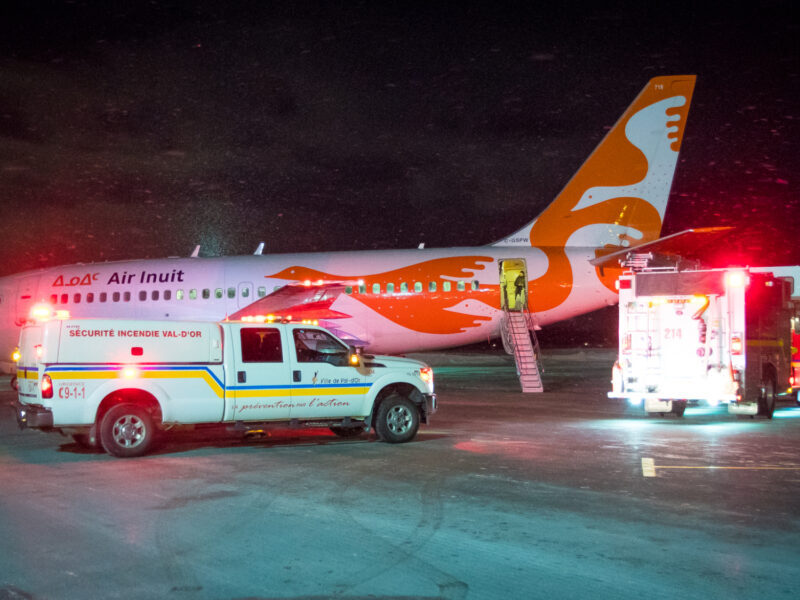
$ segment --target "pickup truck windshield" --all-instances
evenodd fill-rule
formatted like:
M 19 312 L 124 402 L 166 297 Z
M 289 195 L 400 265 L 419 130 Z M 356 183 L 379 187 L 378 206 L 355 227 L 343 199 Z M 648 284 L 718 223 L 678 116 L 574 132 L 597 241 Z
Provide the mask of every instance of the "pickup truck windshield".
M 325 332 L 317 329 L 294 329 L 293 334 L 298 362 L 325 362 L 338 366 L 344 366 L 348 364 L 349 351 L 345 345 Z

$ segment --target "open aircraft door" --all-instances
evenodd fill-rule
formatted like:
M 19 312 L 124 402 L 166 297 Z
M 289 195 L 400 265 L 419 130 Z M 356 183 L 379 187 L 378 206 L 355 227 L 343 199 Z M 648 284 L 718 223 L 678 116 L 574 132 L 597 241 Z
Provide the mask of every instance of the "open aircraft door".
M 525 311 L 528 307 L 528 282 L 526 264 L 524 259 L 519 258 L 515 259 L 500 259 L 499 264 L 500 273 L 501 307 L 504 310 L 515 311 Z

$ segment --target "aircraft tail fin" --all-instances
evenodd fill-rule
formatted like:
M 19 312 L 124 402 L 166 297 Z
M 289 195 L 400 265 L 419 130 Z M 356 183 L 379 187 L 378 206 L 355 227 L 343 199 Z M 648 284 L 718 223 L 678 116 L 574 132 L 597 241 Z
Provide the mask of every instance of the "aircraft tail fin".
M 555 199 L 541 215 L 514 234 L 498 242 L 494 246 L 538 246 L 612 248 L 627 248 L 654 240 L 659 237 L 684 132 L 696 77 L 695 75 L 657 77 L 650 80 L 633 102 Z

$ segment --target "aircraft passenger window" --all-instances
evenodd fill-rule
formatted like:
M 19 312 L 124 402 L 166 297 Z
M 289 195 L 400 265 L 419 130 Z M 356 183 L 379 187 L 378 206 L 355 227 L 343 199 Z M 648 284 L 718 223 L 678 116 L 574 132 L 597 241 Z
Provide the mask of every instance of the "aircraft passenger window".
M 461 281 L 461 280 L 457 282 L 457 290 L 460 291 L 465 291 L 465 285 L 464 281 Z
M 140 301 L 146 301 L 147 297 L 147 292 L 145 291 L 140 291 L 138 295 L 139 302 Z
M 236 297 L 236 289 L 232 287 L 229 287 L 227 290 L 227 294 L 228 298 L 232 299 Z
M 58 303 L 58 296 L 54 294 L 50 296 L 50 303 L 54 305 Z
M 372 293 L 375 294 L 380 294 L 381 288 L 380 284 L 378 283 L 374 283 L 372 286 Z
M 216 288 L 215 291 L 215 298 L 218 299 L 222 299 L 223 297 L 223 290 L 220 288 Z
M 68 294 L 62 294 L 61 297 L 61 303 L 64 304 L 68 303 Z
M 195 289 L 190 289 L 189 292 L 189 298 L 190 300 L 194 300 L 197 299 L 197 290 Z
M 211 290 L 207 288 L 206 288 L 202 290 L 202 298 L 205 299 L 209 299 L 211 296 Z
M 120 300 L 120 292 L 113 292 L 112 298 L 113 300 L 113 302 L 119 302 Z
M 429 284 L 428 288 L 430 292 L 436 292 L 437 287 L 437 283 L 434 281 L 430 281 Z
M 414 289 L 415 293 L 419 293 L 422 292 L 422 283 L 420 282 L 415 282 L 414 285 Z
M 241 289 L 241 296 L 244 298 L 248 298 L 250 292 L 249 287 L 245 287 Z
M 241 345 L 242 351 L 242 362 L 274 363 L 283 361 L 282 349 L 280 331 L 276 328 L 243 328 L 240 332 Z
M 395 286 L 394 283 L 388 283 L 387 286 L 387 293 L 389 294 L 393 294 L 395 290 Z
M 80 293 L 76 293 L 73 297 L 73 302 L 77 304 L 78 303 L 80 303 L 81 299 L 81 295 Z
M 283 287 L 284 286 L 274 286 L 274 287 L 273 291 L 277 291 Z
M 107 293 L 105 292 L 101 292 L 99 295 L 99 300 L 102 304 L 103 303 L 107 302 Z
M 158 301 L 160 295 L 158 290 L 153 290 L 151 293 L 151 299 L 154 301 Z
M 361 294 L 365 294 L 366 292 L 366 285 L 364 284 L 360 284 L 358 288 L 359 293 Z
M 476 290 L 475 291 L 479 290 L 479 281 L 475 280 L 473 280 L 472 283 L 472 290 Z
M 130 302 L 131 300 L 131 292 L 127 291 L 123 293 L 123 301 L 126 302 Z
M 451 290 L 451 283 L 450 281 L 447 281 L 443 282 L 443 291 L 446 292 L 450 292 Z
M 184 291 L 181 289 L 180 289 L 176 291 L 176 299 L 179 300 L 183 300 L 184 296 Z
M 171 290 L 165 290 L 163 293 L 163 298 L 165 301 L 169 301 L 171 298 Z
M 349 295 L 351 295 L 353 292 L 353 286 L 346 286 L 345 289 L 345 293 Z
M 94 293 L 87 293 L 86 296 L 86 302 L 89 303 L 93 303 L 94 301 Z
M 258 287 L 257 293 L 259 298 L 262 298 L 266 296 L 266 288 L 262 286 L 260 287 Z

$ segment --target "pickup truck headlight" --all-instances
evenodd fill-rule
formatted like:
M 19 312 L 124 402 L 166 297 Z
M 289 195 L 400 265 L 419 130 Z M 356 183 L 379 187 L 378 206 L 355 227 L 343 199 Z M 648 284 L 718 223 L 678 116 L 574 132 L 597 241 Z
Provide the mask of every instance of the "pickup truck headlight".
M 429 383 L 433 383 L 433 371 L 431 367 L 424 367 L 420 369 L 420 377 L 424 382 Z

